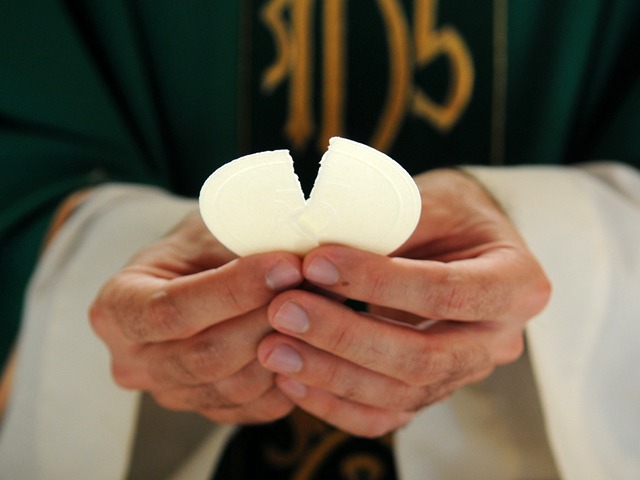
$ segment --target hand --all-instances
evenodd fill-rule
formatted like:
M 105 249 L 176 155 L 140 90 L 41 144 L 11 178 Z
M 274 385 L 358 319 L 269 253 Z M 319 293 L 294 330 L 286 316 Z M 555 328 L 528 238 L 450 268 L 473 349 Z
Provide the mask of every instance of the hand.
M 238 423 L 270 421 L 286 415 L 294 406 L 274 385 L 273 373 L 263 368 L 256 359 L 256 349 L 259 342 L 271 329 L 266 317 L 267 305 L 281 290 L 298 285 L 302 280 L 300 258 L 284 253 L 271 253 L 238 259 L 214 239 L 197 214 L 189 217 L 165 238 L 141 252 L 103 287 L 89 313 L 93 328 L 111 351 L 113 376 L 121 387 L 148 391 L 160 405 L 170 409 L 194 411 L 220 423 Z
M 370 304 L 370 313 L 358 313 L 329 298 L 301 290 L 286 291 L 273 300 L 268 311 L 269 322 L 279 333 L 269 334 L 259 346 L 258 358 L 264 366 L 278 373 L 276 383 L 287 396 L 301 408 L 351 433 L 366 436 L 378 436 L 402 426 L 420 409 L 445 398 L 459 387 L 486 378 L 496 366 L 514 361 L 523 352 L 523 332 L 526 322 L 543 308 L 549 297 L 550 287 L 545 275 L 508 219 L 482 187 L 462 173 L 450 169 L 423 174 L 416 178 L 423 200 L 423 216 L 413 236 L 390 258 L 339 246 L 322 246 L 304 258 L 303 270 L 306 280 L 336 295 Z

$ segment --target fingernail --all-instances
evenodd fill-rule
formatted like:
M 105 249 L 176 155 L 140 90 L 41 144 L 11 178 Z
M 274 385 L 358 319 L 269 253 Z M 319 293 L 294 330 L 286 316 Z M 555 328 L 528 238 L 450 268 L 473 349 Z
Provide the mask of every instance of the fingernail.
M 290 300 L 283 304 L 275 314 L 273 320 L 274 327 L 282 331 L 298 334 L 305 333 L 309 328 L 309 318 L 307 312 L 297 304 Z
M 324 257 L 316 257 L 311 262 L 306 269 L 305 276 L 311 282 L 324 285 L 333 285 L 337 283 L 339 279 L 339 273 L 335 265 Z
M 284 391 L 284 393 L 290 396 L 297 398 L 304 398 L 307 394 L 307 387 L 303 384 L 297 381 L 290 378 L 282 378 L 278 383 L 279 388 Z
M 295 373 L 300 371 L 302 367 L 302 359 L 298 352 L 288 345 L 280 344 L 275 347 L 269 356 L 265 359 L 265 366 L 274 371 L 282 373 Z
M 303 279 L 300 271 L 296 267 L 286 260 L 281 260 L 268 271 L 265 278 L 267 286 L 271 289 L 277 291 L 283 290 L 287 288 L 292 287 L 301 283 Z

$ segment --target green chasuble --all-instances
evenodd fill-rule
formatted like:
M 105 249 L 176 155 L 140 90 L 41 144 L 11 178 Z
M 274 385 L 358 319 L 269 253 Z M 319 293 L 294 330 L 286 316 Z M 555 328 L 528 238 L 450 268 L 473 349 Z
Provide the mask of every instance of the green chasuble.
M 450 0 L 387 0 L 365 1 L 331 0 L 4 0 L 0 6 L 0 339 L 0 362 L 5 358 L 19 327 L 24 289 L 40 251 L 42 238 L 58 203 L 75 190 L 107 181 L 156 184 L 180 195 L 195 196 L 204 179 L 217 167 L 239 155 L 267 149 L 290 148 L 304 187 L 308 190 L 316 174 L 318 161 L 332 135 L 346 136 L 384 150 L 414 173 L 441 166 L 466 164 L 571 163 L 594 159 L 609 159 L 640 164 L 640 61 L 640 3 L 634 0 Z

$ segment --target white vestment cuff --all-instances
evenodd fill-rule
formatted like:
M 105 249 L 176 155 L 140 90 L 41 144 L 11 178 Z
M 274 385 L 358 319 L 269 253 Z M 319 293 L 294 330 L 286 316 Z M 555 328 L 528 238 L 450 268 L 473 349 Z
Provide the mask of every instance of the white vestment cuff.
M 195 201 L 178 198 L 156 188 L 122 185 L 107 185 L 96 188 L 88 199 L 68 220 L 48 247 L 40 261 L 28 289 L 25 313 L 18 344 L 19 355 L 12 395 L 0 438 L 0 478 L 75 479 L 85 478 L 110 480 L 126 478 L 135 434 L 140 394 L 117 388 L 110 375 L 110 358 L 105 346 L 92 331 L 87 316 L 88 308 L 103 283 L 126 264 L 133 254 L 169 231 L 188 213 L 198 208 Z M 220 442 L 213 442 L 216 447 L 208 453 L 206 471 L 210 469 Z M 161 457 L 148 462 L 162 462 Z

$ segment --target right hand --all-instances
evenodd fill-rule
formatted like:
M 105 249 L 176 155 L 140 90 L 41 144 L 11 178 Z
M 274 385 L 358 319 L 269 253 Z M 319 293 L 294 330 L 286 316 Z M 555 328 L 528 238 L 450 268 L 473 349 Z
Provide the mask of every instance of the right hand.
M 287 415 L 294 405 L 274 386 L 274 374 L 262 367 L 256 358 L 257 344 L 272 330 L 266 315 L 268 303 L 280 292 L 302 283 L 301 262 L 297 256 L 280 252 L 269 253 L 238 258 L 218 242 L 208 231 L 197 213 L 187 218 L 169 235 L 139 253 L 131 262 L 104 285 L 90 309 L 90 318 L 93 329 L 111 351 L 113 376 L 120 387 L 148 391 L 160 405 L 169 409 L 197 412 L 218 423 L 251 423 L 272 421 Z

